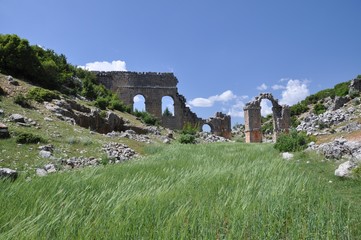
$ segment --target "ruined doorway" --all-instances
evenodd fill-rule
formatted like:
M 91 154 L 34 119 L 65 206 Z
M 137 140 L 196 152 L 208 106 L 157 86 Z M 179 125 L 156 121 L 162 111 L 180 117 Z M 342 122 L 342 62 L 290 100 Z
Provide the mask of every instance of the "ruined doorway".
M 174 109 L 174 101 L 172 97 L 168 96 L 164 96 L 163 98 L 162 96 L 162 115 L 165 117 L 170 117 L 175 116 Z
M 210 125 L 208 124 L 203 124 L 202 128 L 202 132 L 204 132 L 211 133 L 212 131 L 212 129 Z

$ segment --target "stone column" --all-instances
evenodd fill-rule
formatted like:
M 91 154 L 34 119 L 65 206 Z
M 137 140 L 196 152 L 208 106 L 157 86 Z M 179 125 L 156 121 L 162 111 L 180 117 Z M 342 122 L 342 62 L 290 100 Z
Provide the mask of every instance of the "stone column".
M 261 120 L 261 107 L 259 106 L 246 106 L 244 109 L 245 129 L 246 142 L 248 143 L 257 142 L 262 142 Z
M 161 119 L 162 117 L 162 104 L 161 97 L 148 97 L 150 98 L 146 98 L 145 107 L 147 112 L 155 116 L 156 118 Z

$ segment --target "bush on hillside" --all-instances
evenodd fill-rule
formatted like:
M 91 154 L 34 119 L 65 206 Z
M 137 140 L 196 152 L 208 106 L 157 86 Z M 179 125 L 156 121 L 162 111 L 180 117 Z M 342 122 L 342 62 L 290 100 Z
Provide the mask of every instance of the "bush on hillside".
M 309 108 L 304 102 L 300 102 L 290 107 L 291 116 L 299 115 L 303 113 L 308 111 L 309 109 Z
M 194 144 L 195 142 L 195 135 L 189 134 L 181 134 L 179 140 L 180 143 L 185 144 Z
M 182 130 L 181 129 L 181 134 L 186 134 L 195 135 L 199 130 L 199 126 L 197 125 L 193 125 L 190 123 L 185 123 Z
M 346 82 L 344 82 L 337 84 L 334 86 L 335 94 L 336 96 L 340 96 L 340 97 L 348 95 L 349 91 L 350 81 Z
M 317 115 L 319 115 L 325 112 L 326 112 L 327 108 L 322 104 L 320 103 L 318 103 L 314 105 L 313 112 Z
M 294 152 L 303 150 L 307 147 L 307 143 L 308 143 L 312 140 L 304 133 L 303 132 L 299 133 L 295 130 L 293 130 L 289 133 L 284 133 L 279 135 L 276 142 L 274 146 L 274 148 L 280 151 L 281 152 Z
M 45 101 L 51 101 L 54 99 L 60 99 L 60 95 L 57 92 L 42 88 L 38 87 L 34 87 L 32 88 L 31 88 L 27 95 L 27 97 L 41 103 Z
M 15 96 L 13 101 L 14 103 L 19 105 L 25 108 L 30 108 L 31 106 L 29 99 L 24 96 L 24 95 L 20 93 L 21 94 L 19 94 Z
M 158 119 L 151 114 L 149 113 L 148 112 L 135 110 L 133 113 L 135 116 L 140 118 L 143 123 L 151 125 L 158 125 L 159 123 Z
M 41 137 L 31 133 L 21 133 L 17 135 L 16 139 L 16 143 L 23 144 L 30 144 L 45 143 L 46 141 Z

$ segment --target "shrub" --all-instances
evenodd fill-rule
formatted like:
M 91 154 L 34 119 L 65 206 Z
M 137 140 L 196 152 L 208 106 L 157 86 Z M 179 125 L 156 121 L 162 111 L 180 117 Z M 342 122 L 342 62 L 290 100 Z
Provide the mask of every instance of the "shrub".
M 102 110 L 105 110 L 107 107 L 109 102 L 107 98 L 101 97 L 99 97 L 95 100 L 94 105 Z
M 183 144 L 194 144 L 195 142 L 195 135 L 189 134 L 181 134 L 180 139 L 179 137 L 179 142 Z
M 151 114 L 149 113 L 148 112 L 135 110 L 133 113 L 135 116 L 140 118 L 143 123 L 151 125 L 155 125 L 159 124 L 159 123 L 158 119 Z
M 308 111 L 309 109 L 307 105 L 303 102 L 299 102 L 301 103 L 298 103 L 290 107 L 291 115 L 291 116 L 298 115 L 302 114 L 303 113 Z
M 190 123 L 186 123 L 183 127 L 182 132 L 181 130 L 181 134 L 187 135 L 186 134 L 194 135 L 198 132 L 198 128 L 199 129 L 197 125 L 193 125 Z
M 40 142 L 40 143 L 44 143 L 45 141 L 42 137 L 35 135 L 31 133 L 20 133 L 16 138 L 16 143 L 25 144 L 36 144 Z
M 316 115 L 319 115 L 323 113 L 327 110 L 325 106 L 323 105 L 324 104 L 319 103 L 315 104 L 313 111 Z
M 60 99 L 60 97 L 58 93 L 57 92 L 42 88 L 38 87 L 34 87 L 32 88 L 31 88 L 27 95 L 27 97 L 41 103 L 42 102 L 46 101 L 50 101 L 54 99 Z
M 307 144 L 312 139 L 308 138 L 304 132 L 299 133 L 295 130 L 293 130 L 288 134 L 284 133 L 279 135 L 276 142 L 274 146 L 274 148 L 282 152 L 294 152 L 303 150 L 306 148 Z
M 335 94 L 337 96 L 345 96 L 347 95 L 349 91 L 350 81 L 346 82 L 340 83 L 334 86 Z
M 30 108 L 31 106 L 30 101 L 29 103 L 29 99 L 27 99 L 24 95 L 20 94 L 16 95 L 18 96 L 15 96 L 13 101 L 14 103 L 26 108 Z

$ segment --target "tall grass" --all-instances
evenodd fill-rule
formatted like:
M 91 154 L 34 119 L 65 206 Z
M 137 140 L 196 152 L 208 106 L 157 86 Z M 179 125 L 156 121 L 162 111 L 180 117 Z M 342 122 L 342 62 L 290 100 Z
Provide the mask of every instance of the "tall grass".
M 278 152 L 269 145 L 223 144 L 210 144 L 206 145 L 174 145 L 164 148 L 147 150 L 154 154 L 148 157 L 119 165 L 112 165 L 52 175 L 44 178 L 35 178 L 31 181 L 0 182 L 0 239 L 190 239 L 353 239 L 360 235 L 359 208 L 351 209 L 351 201 L 339 194 L 335 194 L 335 189 L 322 175 L 293 162 L 288 162 L 279 158 Z

